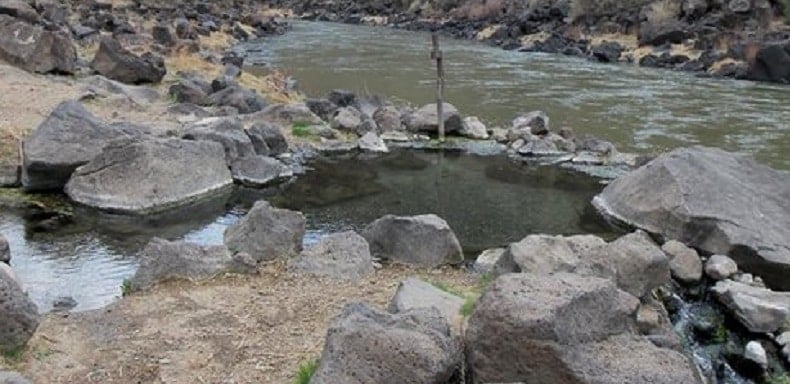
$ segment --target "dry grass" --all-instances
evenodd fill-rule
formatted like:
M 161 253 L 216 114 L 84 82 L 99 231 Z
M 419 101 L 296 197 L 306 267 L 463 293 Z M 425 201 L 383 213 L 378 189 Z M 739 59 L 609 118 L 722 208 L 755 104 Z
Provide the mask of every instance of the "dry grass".
M 592 45 L 599 45 L 605 42 L 614 42 L 618 43 L 626 49 L 636 49 L 638 46 L 638 41 L 637 36 L 632 34 L 612 33 L 605 34 L 601 34 L 588 37 Z
M 226 49 L 236 43 L 236 39 L 228 33 L 220 31 L 213 32 L 207 36 L 199 36 L 199 42 L 200 46 L 208 50 L 213 51 L 220 51 Z
M 476 34 L 476 40 L 481 41 L 489 39 L 503 27 L 500 23 L 495 25 L 487 26 L 487 27 L 480 31 Z
M 703 52 L 701 50 L 695 49 L 693 44 L 671 44 L 670 55 L 680 55 L 688 57 L 692 60 L 696 60 L 700 58 Z
M 161 285 L 150 291 L 131 295 L 105 310 L 74 314 L 69 316 L 47 315 L 16 368 L 37 383 L 198 383 L 290 383 L 302 362 L 320 355 L 328 325 L 348 302 L 361 300 L 384 309 L 400 283 L 406 277 L 430 273 L 431 280 L 462 289 L 471 289 L 476 283 L 474 277 L 461 270 L 450 268 L 429 272 L 406 266 L 389 266 L 356 283 L 292 274 L 286 271 L 282 262 L 265 266 L 259 276 L 226 276 L 202 283 L 177 282 Z
M 757 55 L 760 50 L 760 45 L 756 42 L 752 41 L 747 43 L 744 50 L 745 61 L 751 65 L 755 63 Z
M 719 71 L 724 67 L 731 64 L 736 64 L 740 62 L 736 60 L 731 58 L 725 58 L 714 63 L 708 70 L 709 73 L 715 73 Z
M 239 84 L 246 87 L 254 90 L 265 97 L 269 102 L 278 103 L 294 103 L 302 100 L 302 95 L 288 90 L 288 75 L 279 70 L 275 70 L 263 76 L 246 71 L 242 73 L 239 79 Z

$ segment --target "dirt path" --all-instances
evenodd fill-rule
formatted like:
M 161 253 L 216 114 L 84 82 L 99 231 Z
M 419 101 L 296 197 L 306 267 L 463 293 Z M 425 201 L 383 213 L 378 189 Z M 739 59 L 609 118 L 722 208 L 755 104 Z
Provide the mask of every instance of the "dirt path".
M 431 272 L 403 266 L 386 266 L 358 284 L 291 274 L 280 263 L 263 267 L 259 276 L 225 276 L 205 283 L 173 282 L 160 286 L 149 292 L 134 294 L 105 309 L 69 315 L 50 314 L 46 316 L 25 353 L 10 364 L 37 384 L 60 383 L 290 383 L 301 362 L 320 356 L 326 330 L 332 318 L 350 301 L 362 300 L 385 308 L 400 281 L 410 276 L 419 276 L 467 291 L 476 284 L 473 276 L 461 270 L 449 268 Z

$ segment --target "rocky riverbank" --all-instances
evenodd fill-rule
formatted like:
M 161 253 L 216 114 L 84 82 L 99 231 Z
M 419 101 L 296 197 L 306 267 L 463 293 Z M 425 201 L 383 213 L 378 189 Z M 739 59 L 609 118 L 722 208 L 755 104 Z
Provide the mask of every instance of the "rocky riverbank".
M 380 25 L 417 30 L 438 30 L 455 37 L 483 41 L 512 50 L 545 52 L 583 57 L 606 63 L 626 63 L 643 66 L 695 72 L 700 75 L 785 83 L 790 82 L 790 29 L 787 25 L 790 4 L 777 0 L 744 1 L 692 0 L 651 0 L 624 2 L 597 0 L 539 0 L 527 1 L 493 0 L 386 2 L 380 1 L 337 1 L 333 2 L 280 0 L 275 2 L 280 7 L 292 9 L 297 17 L 313 20 Z

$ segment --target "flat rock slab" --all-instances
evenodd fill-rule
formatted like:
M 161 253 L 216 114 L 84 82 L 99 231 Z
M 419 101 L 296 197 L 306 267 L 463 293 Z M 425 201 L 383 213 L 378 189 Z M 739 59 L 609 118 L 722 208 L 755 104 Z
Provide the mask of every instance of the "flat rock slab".
M 339 233 L 331 234 L 323 238 L 316 244 L 304 250 L 299 257 L 292 260 L 290 264 L 291 270 L 308 273 L 320 276 L 325 276 L 353 281 L 357 281 L 373 273 L 374 268 L 372 259 L 367 241 L 353 230 Z
M 389 307 L 390 312 L 397 313 L 405 312 L 417 308 L 436 308 L 447 320 L 451 324 L 456 324 L 458 320 L 461 316 L 460 312 L 465 300 L 458 296 L 442 290 L 431 284 L 417 278 L 410 278 L 403 281 L 399 284 L 395 294 L 390 302 Z
M 155 238 L 142 250 L 141 264 L 131 281 L 133 289 L 138 290 L 148 289 L 157 283 L 168 280 L 182 279 L 189 280 L 201 280 L 210 278 L 230 268 L 232 259 L 227 248 L 223 246 L 202 246 L 185 242 L 173 242 L 161 239 Z
M 790 322 L 790 292 L 775 292 L 765 288 L 757 287 L 729 280 L 717 282 L 712 290 L 718 300 L 749 330 L 756 333 L 774 332 L 787 326 Z
M 226 165 L 223 148 L 219 143 L 208 141 L 193 141 L 177 139 L 151 139 L 141 141 L 125 140 L 109 145 L 92 161 L 76 170 L 66 187 L 66 192 L 72 200 L 81 204 L 109 211 L 129 213 L 150 213 L 190 203 L 218 191 L 232 184 L 231 174 Z
M 251 187 L 263 187 L 276 184 L 293 176 L 293 171 L 278 160 L 274 158 L 266 156 L 259 156 L 247 156 L 236 160 L 231 163 L 231 171 L 234 181 L 240 184 Z
M 760 164 L 750 158 L 737 155 L 718 149 L 694 146 L 675 150 L 660 156 L 646 165 L 613 181 L 592 202 L 604 215 L 617 222 L 621 222 L 670 239 L 675 239 L 706 253 L 727 255 L 734 259 L 742 270 L 761 276 L 769 286 L 783 290 L 790 290 L 790 219 L 790 173 L 776 170 Z

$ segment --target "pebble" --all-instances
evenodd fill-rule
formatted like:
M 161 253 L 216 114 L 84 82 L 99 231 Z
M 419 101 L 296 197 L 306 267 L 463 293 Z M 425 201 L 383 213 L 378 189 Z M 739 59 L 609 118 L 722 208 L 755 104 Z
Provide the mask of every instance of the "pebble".
M 78 305 L 77 301 L 73 298 L 69 296 L 65 296 L 56 298 L 53 304 L 53 312 L 60 312 L 67 311 L 74 308 Z
M 723 280 L 735 274 L 738 270 L 737 264 L 729 257 L 722 255 L 712 255 L 705 265 L 705 273 L 714 280 Z

